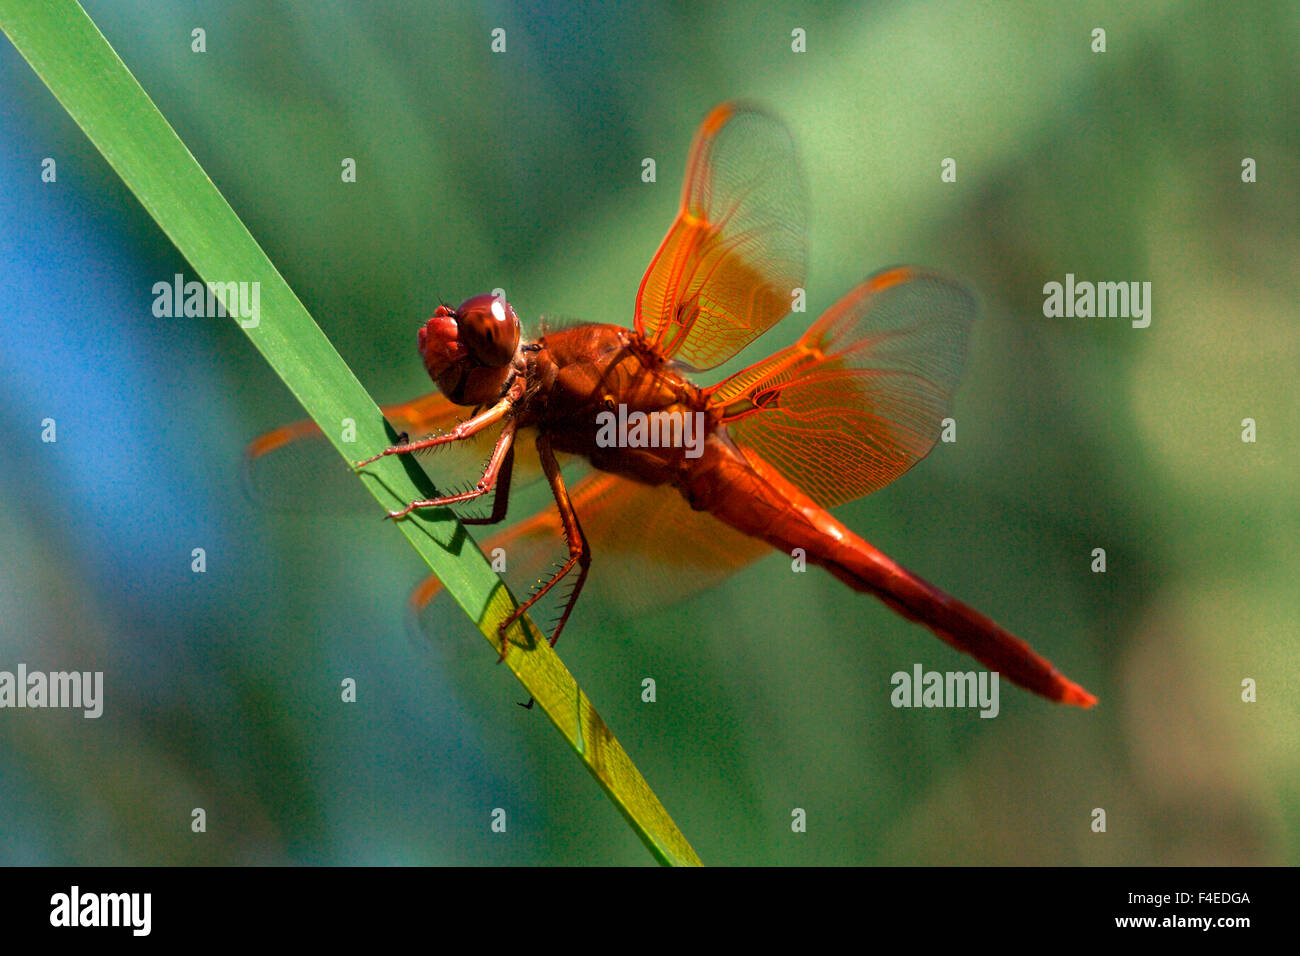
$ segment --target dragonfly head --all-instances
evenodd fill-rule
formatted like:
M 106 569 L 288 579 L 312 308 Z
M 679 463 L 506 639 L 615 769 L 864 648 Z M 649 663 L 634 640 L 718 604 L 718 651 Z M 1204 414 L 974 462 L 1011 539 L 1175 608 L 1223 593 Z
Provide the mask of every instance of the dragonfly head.
M 521 329 L 517 315 L 504 298 L 485 294 L 468 299 L 455 309 L 440 304 L 434 315 L 418 333 L 418 344 L 427 371 L 445 395 L 458 404 L 473 406 L 496 401 L 511 373 L 511 366 L 520 344 Z

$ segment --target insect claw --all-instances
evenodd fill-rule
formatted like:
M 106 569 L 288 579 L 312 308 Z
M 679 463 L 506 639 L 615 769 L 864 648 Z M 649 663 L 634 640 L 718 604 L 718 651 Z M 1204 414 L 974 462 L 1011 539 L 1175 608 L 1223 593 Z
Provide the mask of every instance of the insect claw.
M 516 621 L 507 619 L 501 622 L 498 626 L 498 633 L 501 640 L 501 648 L 497 662 L 499 664 L 504 662 L 510 647 L 510 643 L 508 637 L 508 630 Z

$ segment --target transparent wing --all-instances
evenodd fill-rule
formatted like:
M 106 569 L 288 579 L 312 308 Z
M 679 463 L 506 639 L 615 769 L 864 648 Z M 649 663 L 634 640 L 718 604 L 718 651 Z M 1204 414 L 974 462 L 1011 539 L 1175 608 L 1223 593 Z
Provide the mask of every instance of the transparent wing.
M 254 502 L 266 510 L 306 514 L 374 514 L 379 507 L 313 420 L 302 420 L 271 431 L 249 443 L 243 461 L 243 484 Z M 449 494 L 473 485 L 479 479 L 500 429 L 492 429 L 464 441 L 441 446 L 429 453 L 417 453 L 417 459 L 439 492 Z M 406 433 L 411 440 L 442 432 L 473 414 L 474 410 L 453 404 L 438 391 L 414 400 L 380 408 L 398 433 Z M 542 472 L 531 441 L 518 441 L 511 489 L 521 489 L 541 477 Z M 464 518 L 491 511 L 491 498 L 458 511 Z M 383 449 L 357 448 L 355 457 L 360 460 Z M 339 422 L 340 432 L 344 432 L 347 423 Z
M 757 452 L 827 509 L 857 498 L 888 484 L 929 453 L 939 437 L 967 357 L 970 326 L 978 311 L 975 299 L 963 285 L 940 274 L 913 268 L 895 268 L 873 275 L 835 304 L 793 345 L 709 388 L 709 400 L 723 409 L 723 420 L 738 445 Z
M 787 129 L 776 119 L 751 107 L 729 103 L 716 107 L 700 126 L 690 151 L 679 213 L 652 261 L 638 291 L 634 327 L 662 355 L 695 370 L 710 369 L 731 358 L 790 311 L 793 290 L 804 286 L 806 271 L 806 196 L 793 144 Z
M 730 574 L 771 550 L 765 543 L 735 531 L 704 512 L 693 511 L 673 488 L 644 486 L 608 473 L 592 471 L 570 487 L 570 497 L 592 552 L 592 565 L 579 607 L 589 599 L 610 603 L 627 613 L 650 612 L 710 588 Z M 553 501 L 522 520 L 480 540 L 483 551 L 492 561 L 504 562 L 503 576 L 518 599 L 547 579 L 568 552 L 557 511 Z M 411 594 L 411 608 L 423 633 L 439 640 L 446 632 L 446 616 L 430 604 L 443 588 L 436 577 L 430 576 Z M 548 634 L 561 603 L 558 598 L 535 606 L 534 621 Z

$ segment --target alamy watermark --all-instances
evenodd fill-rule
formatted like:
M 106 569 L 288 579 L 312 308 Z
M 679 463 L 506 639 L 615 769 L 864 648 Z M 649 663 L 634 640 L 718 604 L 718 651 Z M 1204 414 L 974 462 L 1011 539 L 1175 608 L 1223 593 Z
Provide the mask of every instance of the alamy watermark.
M 159 281 L 152 286 L 153 299 L 152 314 L 160 318 L 193 317 L 236 317 L 243 328 L 256 328 L 260 323 L 260 282 L 202 282 L 197 280 L 185 281 L 182 274 L 175 274 L 172 281 Z
M 99 718 L 103 711 L 103 672 L 29 671 L 24 663 L 19 663 L 14 671 L 0 670 L 0 708 L 57 708 L 82 709 L 84 717 L 91 719 Z
M 78 885 L 71 885 L 69 893 L 56 893 L 51 898 L 50 926 L 61 928 L 92 927 L 110 927 L 131 928 L 133 936 L 148 936 L 151 931 L 151 892 L 100 893 L 82 892 Z
M 890 677 L 894 689 L 891 693 L 891 704 L 896 708 L 980 708 L 980 718 L 993 719 L 999 714 L 999 676 L 997 672 L 950 672 L 924 671 L 922 664 L 916 663 L 911 673 L 903 671 L 896 672 Z
M 703 412 L 681 412 L 666 410 L 649 412 L 629 411 L 625 404 L 620 403 L 617 408 L 600 412 L 596 417 L 597 430 L 596 443 L 600 448 L 639 448 L 682 447 L 686 458 L 698 458 L 702 455 L 705 438 L 705 416 Z
M 1043 286 L 1044 301 L 1043 315 L 1050 318 L 1106 318 L 1110 317 L 1129 318 L 1133 328 L 1147 328 L 1151 321 L 1151 282 L 1095 282 L 1084 280 L 1076 281 L 1074 273 L 1066 273 L 1065 283 L 1050 281 Z

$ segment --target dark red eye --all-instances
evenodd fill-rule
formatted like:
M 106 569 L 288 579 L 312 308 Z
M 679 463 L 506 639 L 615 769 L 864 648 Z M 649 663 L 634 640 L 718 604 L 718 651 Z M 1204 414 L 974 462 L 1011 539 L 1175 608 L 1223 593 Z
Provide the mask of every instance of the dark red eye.
M 486 294 L 469 298 L 456 309 L 455 316 L 459 329 L 459 339 L 476 361 L 485 366 L 500 367 L 509 364 L 518 349 L 521 332 L 518 317 L 505 299 Z

